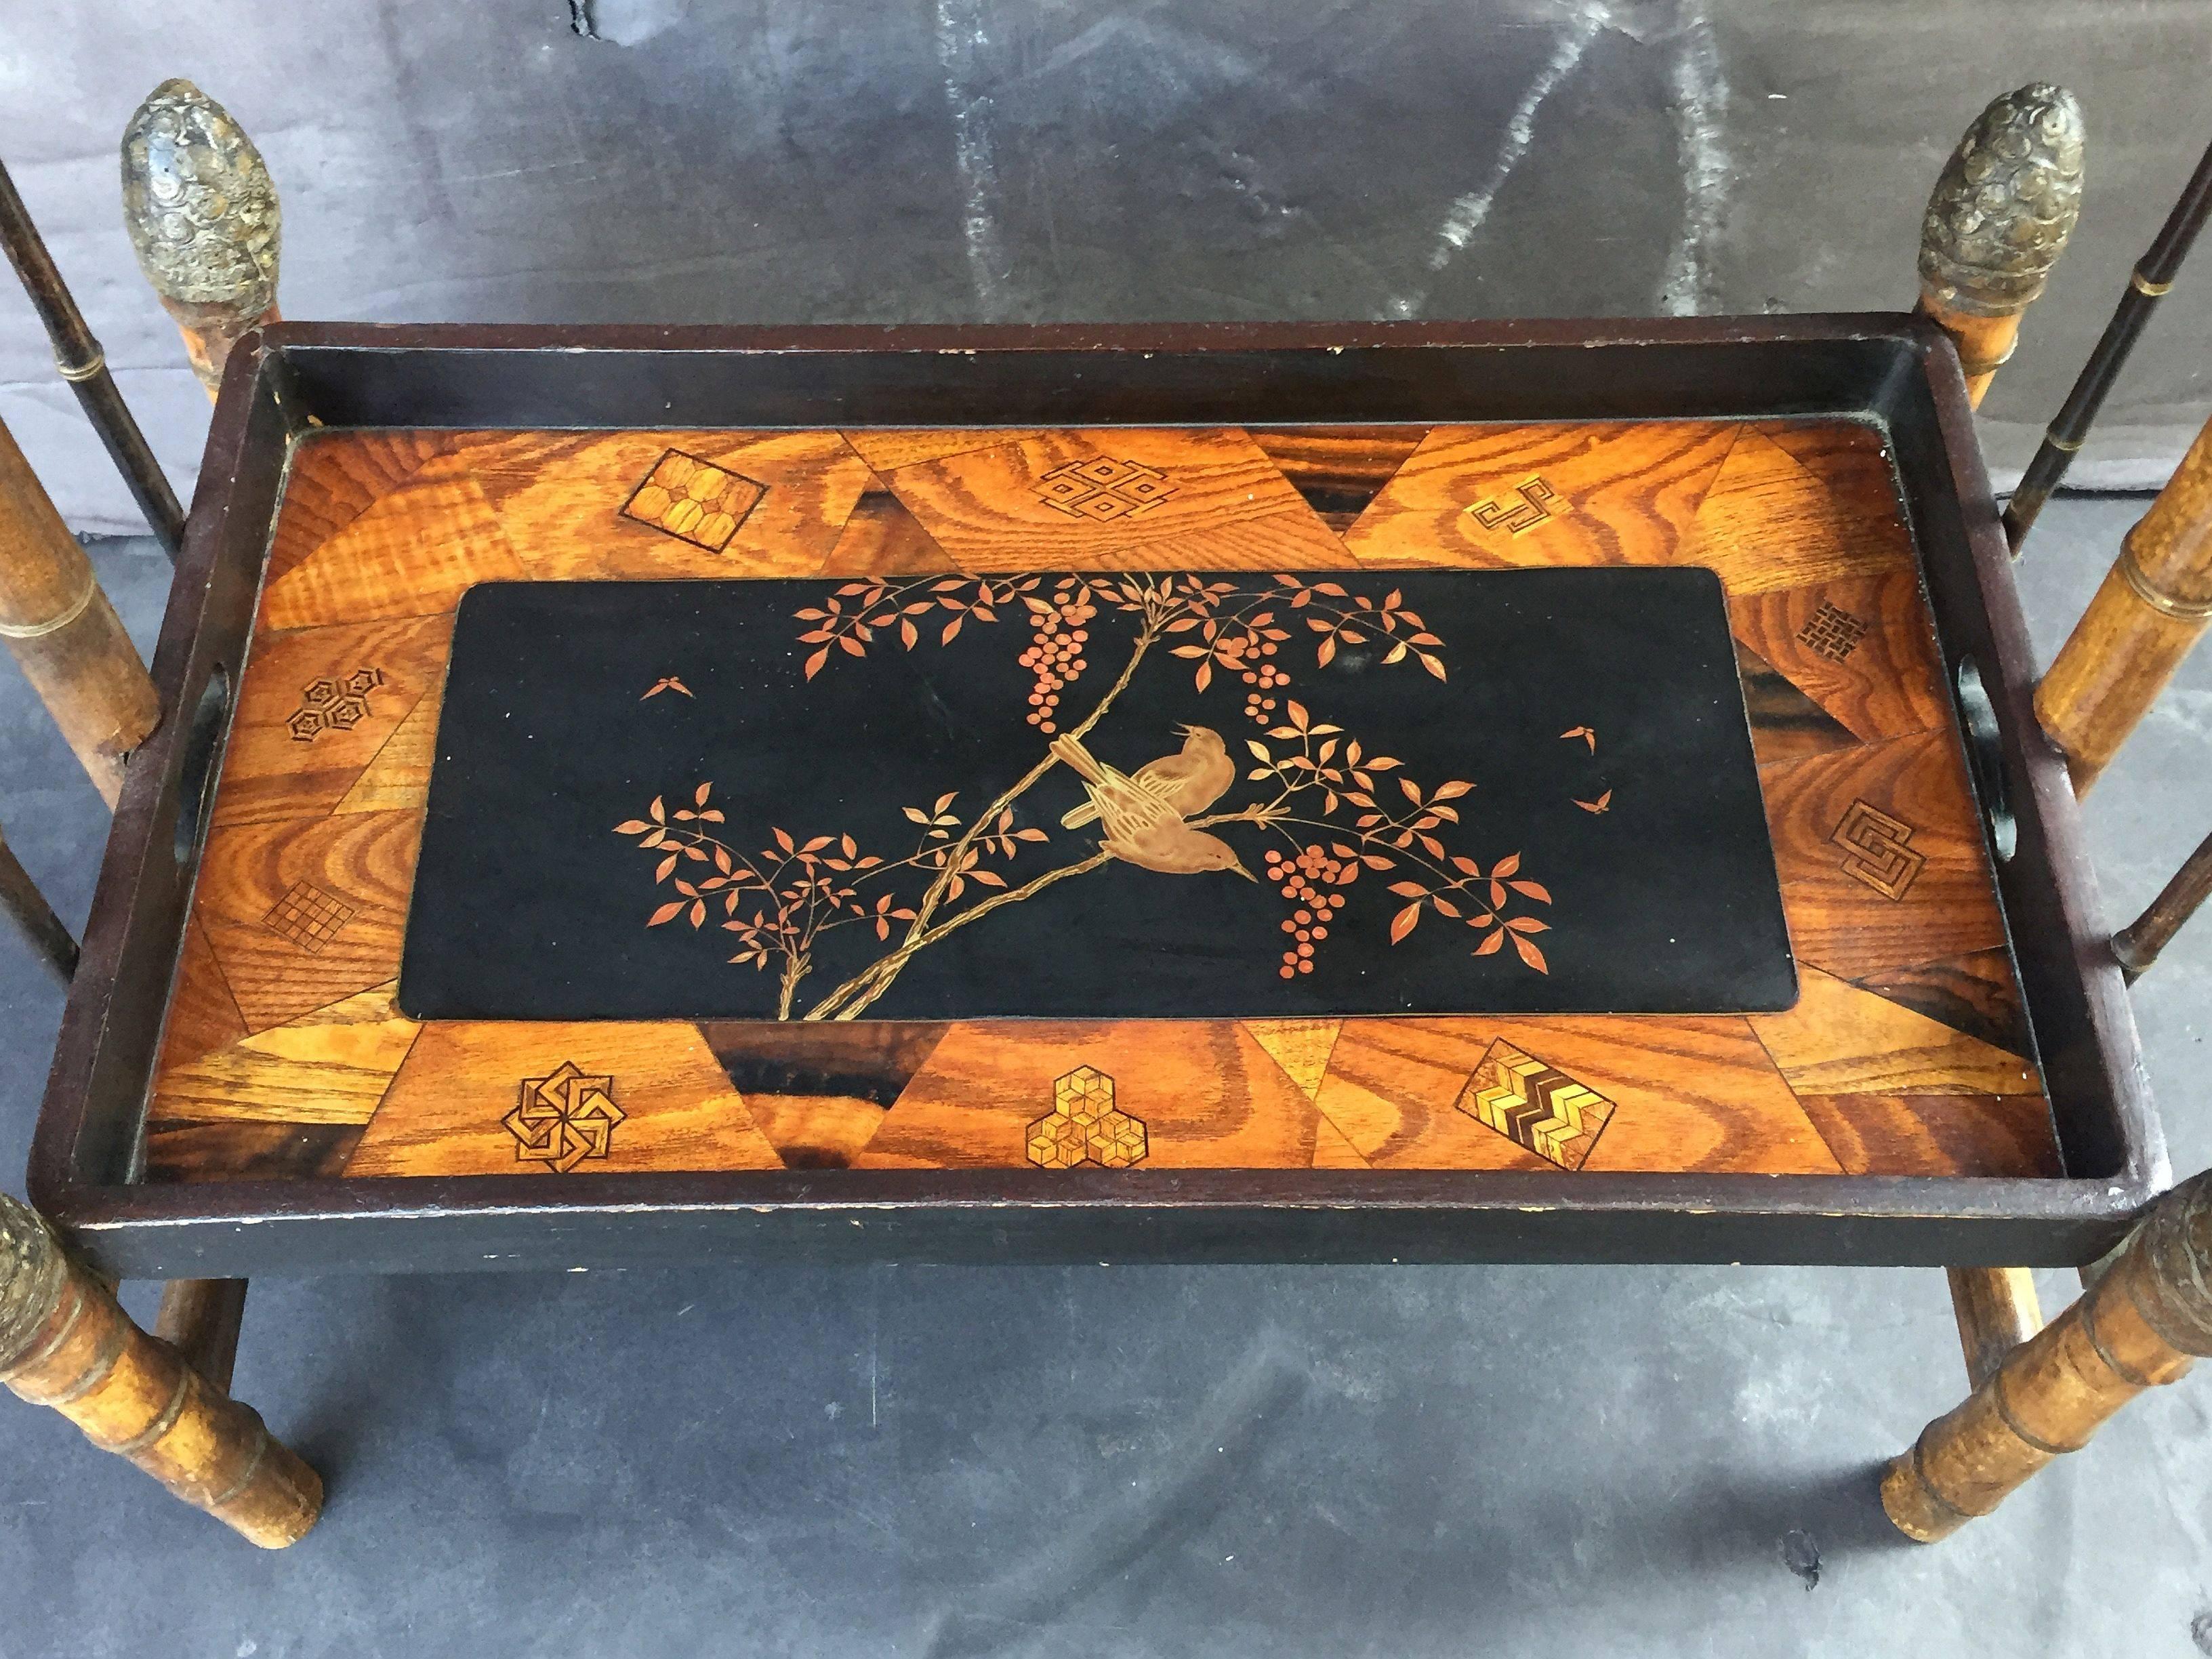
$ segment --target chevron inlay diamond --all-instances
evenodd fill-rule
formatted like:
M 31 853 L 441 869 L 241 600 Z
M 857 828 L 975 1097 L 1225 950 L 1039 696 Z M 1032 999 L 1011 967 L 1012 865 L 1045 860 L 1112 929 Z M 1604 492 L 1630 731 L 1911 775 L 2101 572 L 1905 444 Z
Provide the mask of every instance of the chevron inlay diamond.
M 1565 1073 L 1502 1040 L 1493 1041 L 1457 1097 L 1457 1108 L 1520 1146 L 1563 1169 L 1578 1170 L 1615 1108 L 1611 1101 Z

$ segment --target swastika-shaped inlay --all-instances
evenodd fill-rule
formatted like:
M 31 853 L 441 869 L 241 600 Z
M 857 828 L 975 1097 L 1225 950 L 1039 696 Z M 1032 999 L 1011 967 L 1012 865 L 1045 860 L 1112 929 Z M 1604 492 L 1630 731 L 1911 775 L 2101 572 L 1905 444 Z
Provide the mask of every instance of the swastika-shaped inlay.
M 1163 473 L 1133 461 L 1098 458 L 1085 461 L 1066 463 L 1040 476 L 1037 486 L 1038 500 L 1065 514 L 1102 521 L 1139 516 L 1155 508 L 1176 492 Z
M 721 552 L 749 513 L 765 494 L 768 486 L 672 448 L 665 453 L 620 511 L 622 515 L 710 551 Z
M 356 914 L 356 908 L 305 879 L 295 882 L 264 919 L 264 925 L 309 954 L 319 953 Z
M 1072 1168 L 1087 1162 L 1109 1168 L 1124 1168 L 1143 1161 L 1149 1149 L 1144 1121 L 1115 1108 L 1114 1079 L 1086 1065 L 1054 1079 L 1053 1110 L 1027 1125 L 1024 1146 L 1029 1161 L 1048 1170 Z
M 1847 854 L 1842 866 L 1844 872 L 1891 900 L 1902 900 L 1926 863 L 1925 856 L 1908 847 L 1914 828 L 1859 799 L 1852 803 L 1832 835 L 1831 841 Z
M 517 1161 L 543 1161 L 556 1172 L 568 1173 L 586 1158 L 606 1158 L 613 1131 L 627 1116 L 613 1100 L 611 1077 L 588 1075 L 566 1060 L 547 1076 L 521 1079 L 519 1103 L 501 1121 L 518 1144 Z
M 1615 1108 L 1611 1101 L 1565 1073 L 1502 1040 L 1492 1041 L 1456 1100 L 1457 1108 L 1525 1149 L 1565 1170 L 1579 1170 Z
M 1554 516 L 1550 507 L 1559 499 L 1556 491 L 1539 476 L 1532 476 L 1515 487 L 1512 498 L 1500 497 L 1477 503 L 1466 509 L 1484 529 L 1505 532 L 1515 538 L 1543 526 Z
M 364 665 L 342 679 L 331 677 L 319 678 L 303 689 L 301 707 L 286 722 L 295 741 L 310 742 L 325 730 L 349 730 L 370 714 L 369 694 L 384 683 L 380 669 Z
M 1795 636 L 1797 641 L 1815 653 L 1833 662 L 1842 663 L 1856 649 L 1867 630 L 1867 623 L 1853 614 L 1824 600 Z

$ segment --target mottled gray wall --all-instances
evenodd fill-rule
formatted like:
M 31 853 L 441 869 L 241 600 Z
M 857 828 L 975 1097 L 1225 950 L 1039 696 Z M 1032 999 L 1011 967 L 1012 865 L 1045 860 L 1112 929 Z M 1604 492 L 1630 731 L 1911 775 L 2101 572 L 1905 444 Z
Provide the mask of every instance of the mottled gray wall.
M 1986 98 L 2030 78 L 2061 79 L 2081 93 L 2091 119 L 2090 182 L 2080 234 L 1989 408 L 1986 436 L 1999 466 L 2021 461 L 2211 129 L 2212 7 L 2203 1 L 1802 0 L 1181 0 L 1110 5 L 1061 0 L 588 0 L 599 40 L 572 33 L 568 0 L 15 3 L 0 40 L 0 147 L 180 488 L 197 465 L 207 412 L 173 336 L 137 276 L 118 222 L 114 143 L 133 104 L 161 78 L 183 74 L 225 102 L 259 141 L 286 204 L 283 305 L 291 317 L 422 320 L 660 320 L 1340 319 L 1878 308 L 1909 302 L 1918 211 L 1944 153 Z M 2117 398 L 2083 471 L 2110 483 L 2155 479 L 2212 404 L 2212 267 L 2191 271 Z M 76 526 L 129 528 L 131 509 L 58 380 L 27 307 L 0 292 L 0 408 Z

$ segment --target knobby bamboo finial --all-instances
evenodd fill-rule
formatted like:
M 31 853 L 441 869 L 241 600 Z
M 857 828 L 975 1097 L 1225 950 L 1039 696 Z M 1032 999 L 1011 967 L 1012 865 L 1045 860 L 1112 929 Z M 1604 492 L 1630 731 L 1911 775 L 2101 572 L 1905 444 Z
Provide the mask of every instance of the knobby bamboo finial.
M 2039 296 L 2078 217 L 2082 184 L 2084 137 L 2081 106 L 2071 92 L 2039 82 L 1993 100 L 1968 130 L 1940 174 L 1924 214 L 1919 262 L 1923 308 L 1951 334 L 1959 349 L 1972 400 L 1978 404 L 1996 368 L 2012 353 L 2022 313 Z
M 95 1444 L 125 1458 L 184 1500 L 212 1515 L 263 1547 L 281 1548 L 303 1537 L 317 1518 L 324 1496 L 320 1479 L 297 1455 L 270 1436 L 260 1418 L 192 1370 L 173 1348 L 135 1326 L 103 1282 L 69 1255 L 47 1225 L 27 1206 L 0 1194 L 0 1382 L 25 1401 L 52 1407 L 76 1424 Z
M 258 149 L 230 114 L 186 80 L 164 81 L 135 111 L 122 137 L 121 162 L 125 222 L 142 269 L 182 332 L 196 373 L 213 396 L 231 347 L 246 331 L 275 318 L 282 222 L 275 185 Z

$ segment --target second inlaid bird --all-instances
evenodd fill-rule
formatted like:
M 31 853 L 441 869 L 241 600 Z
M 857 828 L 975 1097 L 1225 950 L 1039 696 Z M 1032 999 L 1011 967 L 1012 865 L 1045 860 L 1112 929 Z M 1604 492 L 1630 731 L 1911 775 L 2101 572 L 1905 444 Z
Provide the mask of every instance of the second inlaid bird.
M 1185 817 L 1213 805 L 1233 781 L 1234 770 L 1219 735 L 1206 728 L 1187 728 L 1183 751 L 1147 763 L 1133 776 L 1098 762 L 1077 738 L 1064 735 L 1054 740 L 1050 751 L 1083 779 L 1091 801 L 1062 817 L 1068 828 L 1097 818 L 1104 828 L 1103 850 L 1118 860 L 1166 874 L 1191 874 L 1224 869 L 1256 881 L 1225 840 L 1184 823 Z

